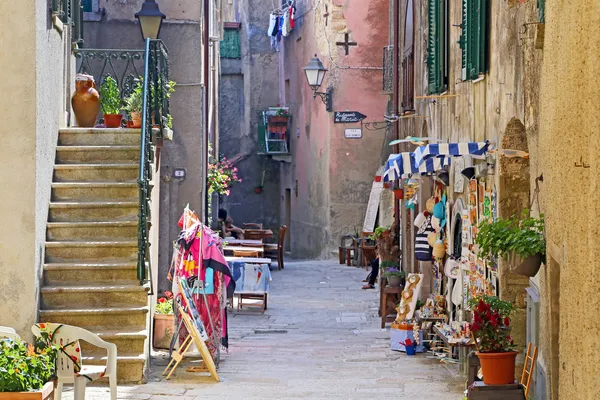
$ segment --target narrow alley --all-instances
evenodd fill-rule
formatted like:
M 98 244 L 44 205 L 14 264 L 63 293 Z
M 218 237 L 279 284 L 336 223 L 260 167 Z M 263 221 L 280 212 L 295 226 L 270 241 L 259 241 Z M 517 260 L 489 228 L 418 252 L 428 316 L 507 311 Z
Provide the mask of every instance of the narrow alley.
M 412 357 L 390 350 L 388 329 L 379 329 L 380 320 L 377 316 L 378 294 L 376 290 L 361 290 L 362 282 L 367 273 L 365 269 L 342 266 L 332 261 L 288 262 L 284 271 L 274 271 L 268 309 L 264 315 L 257 311 L 229 314 L 230 352 L 223 357 L 219 371 L 221 382 L 216 384 L 209 376 L 201 377 L 185 372 L 185 366 L 178 369 L 174 378 L 167 382 L 159 376 L 167 360 L 154 360 L 149 384 L 138 386 L 119 386 L 119 399 L 161 400 L 226 399 L 387 399 L 391 397 L 402 399 L 452 400 L 461 399 L 465 382 L 454 366 L 449 366 L 427 358 L 422 354 Z M 92 387 L 87 390 L 87 400 L 108 399 L 108 388 Z M 73 395 L 71 390 L 65 397 L 70 400 Z

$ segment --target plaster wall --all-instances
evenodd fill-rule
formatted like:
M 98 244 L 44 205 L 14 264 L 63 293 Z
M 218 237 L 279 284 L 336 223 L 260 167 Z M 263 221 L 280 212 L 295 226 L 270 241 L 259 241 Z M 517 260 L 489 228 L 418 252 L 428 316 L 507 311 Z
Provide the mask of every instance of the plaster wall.
M 223 196 L 220 206 L 228 211 L 237 226 L 241 226 L 245 222 L 256 222 L 276 231 L 283 222 L 280 218 L 279 162 L 268 156 L 258 154 L 258 130 L 259 112 L 279 104 L 279 73 L 278 54 L 270 47 L 269 38 L 266 34 L 272 7 L 270 3 L 258 0 L 243 1 L 237 9 L 226 13 L 239 18 L 225 22 L 240 22 L 241 59 L 221 59 L 222 69 L 219 102 L 220 150 L 238 169 L 238 176 L 243 180 L 233 187 L 230 196 Z M 262 194 L 256 194 L 254 188 L 261 184 L 263 170 L 265 174 Z M 213 214 L 219 207 L 213 206 Z
M 599 2 L 591 0 L 572 3 L 560 0 L 551 0 L 546 3 L 546 16 L 543 65 L 541 77 L 539 149 L 544 171 L 544 181 L 548 264 L 542 271 L 540 279 L 542 300 L 541 307 L 541 353 L 550 379 L 547 389 L 551 399 L 595 399 L 600 397 L 600 387 L 590 383 L 600 374 L 598 342 L 599 338 L 597 310 L 600 299 L 598 289 L 600 282 L 599 264 L 595 244 L 600 233 L 600 207 L 598 202 L 600 165 L 597 156 L 600 149 L 600 117 L 594 99 L 600 88 L 597 77 L 600 72 L 598 60 L 598 45 L 600 41 Z
M 37 0 L 26 4 L 6 2 L 0 4 L 0 25 L 2 29 L 0 44 L 0 66 L 5 76 L 0 85 L 0 92 L 11 94 L 0 99 L 0 104 L 5 111 L 4 128 L 13 134 L 6 135 L 0 154 L 1 171 L 0 176 L 0 200 L 3 206 L 0 216 L 0 268 L 3 273 L 0 283 L 1 325 L 14 327 L 24 338 L 31 338 L 30 326 L 37 320 L 39 288 L 42 270 L 43 248 L 58 128 L 65 125 L 70 95 L 70 33 L 68 28 L 61 32 L 55 29 L 45 1 Z
M 385 131 L 363 131 L 360 139 L 344 139 L 344 130 L 348 128 L 360 128 L 362 124 L 333 124 L 333 113 L 328 113 L 320 99 L 313 99 L 312 90 L 307 84 L 303 68 L 316 53 L 329 71 L 320 90 L 333 89 L 333 110 L 338 111 L 358 111 L 368 116 L 364 122 L 382 121 L 386 98 L 381 95 L 382 77 L 381 67 L 382 49 L 387 42 L 387 23 L 379 17 L 387 12 L 387 1 L 316 1 L 304 6 L 298 13 L 302 15 L 293 32 L 284 42 L 281 59 L 280 93 L 284 103 L 292 108 L 293 121 L 292 136 L 292 165 L 282 167 L 282 199 L 286 188 L 291 190 L 291 246 L 294 256 L 331 258 L 336 253 L 342 234 L 353 234 L 356 229 L 362 229 L 365 213 L 373 178 L 379 166 L 379 158 Z M 335 45 L 345 39 L 344 33 L 349 33 L 349 42 L 356 42 L 358 46 L 350 46 L 348 56 L 343 47 Z M 359 69 L 354 67 L 371 67 L 375 69 Z
M 173 141 L 165 141 L 160 154 L 160 170 L 156 172 L 155 180 L 161 179 L 163 184 L 160 194 L 160 213 L 158 277 L 158 293 L 170 290 L 170 283 L 166 278 L 172 254 L 172 242 L 177 236 L 180 229 L 176 224 L 187 203 L 201 215 L 203 204 L 204 175 L 203 170 L 204 149 L 202 106 L 202 57 L 200 16 L 192 13 L 195 9 L 192 1 L 186 2 L 178 1 L 182 7 L 187 7 L 186 16 L 191 19 L 174 22 L 168 6 L 163 9 L 163 2 L 159 1 L 161 9 L 168 16 L 161 29 L 160 37 L 164 42 L 169 52 L 169 77 L 178 84 L 170 100 L 170 111 L 173 118 Z M 100 2 L 107 10 L 106 18 L 99 22 L 86 22 L 84 44 L 85 48 L 102 48 L 139 49 L 144 47 L 138 24 L 132 19 L 111 19 L 111 16 L 131 16 L 141 8 L 141 1 L 134 5 L 126 3 L 134 9 L 133 13 L 119 2 Z M 173 178 L 173 171 L 178 168 L 186 169 L 186 177 L 182 179 Z

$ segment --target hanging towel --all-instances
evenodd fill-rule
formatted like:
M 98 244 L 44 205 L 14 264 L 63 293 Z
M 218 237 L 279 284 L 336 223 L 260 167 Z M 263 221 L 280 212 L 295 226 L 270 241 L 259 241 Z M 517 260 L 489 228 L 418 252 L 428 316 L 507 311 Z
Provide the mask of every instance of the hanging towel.
M 291 24 L 290 19 L 292 11 L 292 10 L 291 6 L 285 13 L 283 18 L 283 22 L 282 33 L 284 37 L 288 37 L 291 32 Z
M 296 14 L 296 8 L 294 4 L 293 6 L 291 6 L 289 10 L 290 14 L 290 29 L 294 30 Z
M 275 36 L 278 28 L 278 16 L 275 14 L 270 14 L 269 29 L 268 27 L 267 35 L 270 36 Z

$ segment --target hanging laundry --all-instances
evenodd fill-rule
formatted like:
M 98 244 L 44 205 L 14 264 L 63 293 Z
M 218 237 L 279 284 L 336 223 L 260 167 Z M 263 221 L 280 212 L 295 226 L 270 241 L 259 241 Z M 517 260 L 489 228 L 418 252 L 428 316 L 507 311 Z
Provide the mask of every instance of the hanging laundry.
M 290 29 L 293 30 L 295 25 L 296 11 L 295 1 L 294 4 L 289 8 L 290 18 Z
M 291 32 L 291 25 L 290 20 L 292 11 L 292 7 L 289 7 L 285 12 L 283 18 L 283 22 L 282 33 L 284 37 L 288 37 Z
M 271 15 L 270 13 L 269 27 L 267 33 L 268 36 L 272 36 L 272 37 L 276 36 L 278 30 L 279 22 L 279 16 L 273 13 Z

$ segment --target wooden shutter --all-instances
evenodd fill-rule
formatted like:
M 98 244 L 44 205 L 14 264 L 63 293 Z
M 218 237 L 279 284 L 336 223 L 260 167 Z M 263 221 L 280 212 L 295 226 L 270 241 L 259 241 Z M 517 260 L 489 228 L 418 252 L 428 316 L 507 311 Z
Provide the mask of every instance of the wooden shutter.
M 446 30 L 446 15 L 445 0 L 429 0 L 428 11 L 428 78 L 428 92 L 431 94 L 441 93 L 447 89 L 447 80 L 446 45 L 447 41 Z
M 538 14 L 538 22 L 541 23 L 545 23 L 545 0 L 537 0 Z
M 462 22 L 461 26 L 462 30 L 459 42 L 460 47 L 462 50 L 461 64 L 462 68 L 461 79 L 464 81 L 477 79 L 479 75 L 486 71 L 486 41 L 487 35 L 486 31 L 487 27 L 487 0 L 462 0 Z
M 402 110 L 404 112 L 414 111 L 414 13 L 413 2 L 412 0 L 408 0 L 406 9 L 405 22 L 404 41 L 402 65 L 403 77 Z
M 240 35 L 238 29 L 225 28 L 223 38 L 220 43 L 220 54 L 221 58 L 232 59 L 240 59 L 241 57 Z

